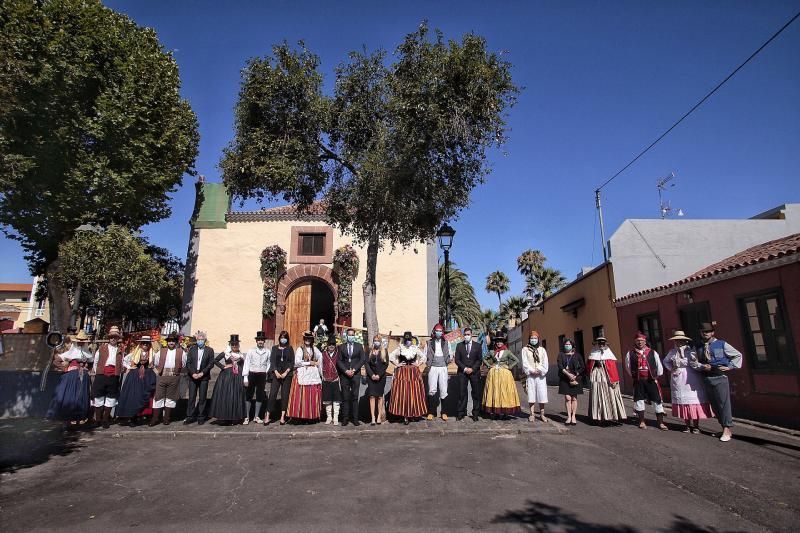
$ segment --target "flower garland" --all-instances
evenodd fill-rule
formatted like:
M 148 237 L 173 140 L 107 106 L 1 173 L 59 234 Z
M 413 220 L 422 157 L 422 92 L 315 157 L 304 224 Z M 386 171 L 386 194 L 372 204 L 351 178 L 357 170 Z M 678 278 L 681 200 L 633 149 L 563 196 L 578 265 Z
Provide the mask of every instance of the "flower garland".
M 274 317 L 277 306 L 277 285 L 279 277 L 286 271 L 286 262 L 287 254 L 279 245 L 272 245 L 263 250 L 260 257 L 261 265 L 260 272 L 263 283 L 263 297 L 262 312 L 265 317 Z
M 333 257 L 334 273 L 337 279 L 338 291 L 338 313 L 341 315 L 350 315 L 352 311 L 352 283 L 358 273 L 359 265 L 359 261 L 356 250 L 350 245 L 344 245 L 336 250 Z

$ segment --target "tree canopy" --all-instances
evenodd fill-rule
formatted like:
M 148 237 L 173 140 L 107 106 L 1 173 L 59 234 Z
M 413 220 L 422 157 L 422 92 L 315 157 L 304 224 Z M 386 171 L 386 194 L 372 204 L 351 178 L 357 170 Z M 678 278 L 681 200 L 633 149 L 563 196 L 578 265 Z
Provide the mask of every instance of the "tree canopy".
M 510 291 L 510 281 L 507 275 L 501 271 L 496 271 L 491 273 L 487 276 L 485 288 L 486 292 L 498 294 L 498 305 L 502 303 L 501 295 Z
M 483 322 L 481 309 L 475 294 L 474 289 L 465 273 L 459 269 L 451 261 L 449 269 L 449 274 L 451 291 L 450 300 L 451 316 L 460 327 L 471 327 L 480 328 Z M 439 315 L 443 322 L 446 315 L 445 288 L 445 271 L 444 264 L 440 263 L 438 272 L 439 284 Z
M 79 225 L 89 222 L 105 227 L 115 223 L 135 229 L 170 215 L 169 193 L 175 191 L 185 173 L 192 173 L 198 145 L 197 120 L 187 101 L 181 98 L 178 67 L 171 53 L 163 49 L 153 29 L 137 26 L 132 20 L 103 6 L 98 0 L 0 0 L 0 226 L 9 237 L 20 241 L 33 274 L 41 274 L 57 263 L 59 246 L 70 239 Z M 57 282 L 49 283 L 51 302 L 64 294 Z
M 497 53 L 488 52 L 483 37 L 466 33 L 460 41 L 446 41 L 441 32 L 431 32 L 425 23 L 415 32 L 407 35 L 394 53 L 391 65 L 384 50 L 353 52 L 337 67 L 333 95 L 324 95 L 319 59 L 301 43 L 295 49 L 286 43 L 273 47 L 272 56 L 252 59 L 243 70 L 235 122 L 235 138 L 225 150 L 220 165 L 226 186 L 238 198 L 281 199 L 303 208 L 322 199 L 328 222 L 367 247 L 366 279 L 363 285 L 369 335 L 378 331 L 375 303 L 377 254 L 381 246 L 407 245 L 431 239 L 443 221 L 454 219 L 470 200 L 470 192 L 488 175 L 487 153 L 506 141 L 505 111 L 514 103 L 518 90 L 511 80 L 511 65 Z

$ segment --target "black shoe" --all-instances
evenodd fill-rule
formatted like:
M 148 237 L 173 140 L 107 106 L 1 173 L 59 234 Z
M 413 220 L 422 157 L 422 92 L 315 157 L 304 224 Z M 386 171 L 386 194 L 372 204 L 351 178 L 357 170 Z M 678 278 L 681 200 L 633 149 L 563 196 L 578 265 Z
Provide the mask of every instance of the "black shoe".
M 188 425 L 196 422 L 197 420 L 195 418 L 191 417 L 187 417 L 184 421 L 183 423 L 184 425 Z
M 465 417 L 465 415 L 458 415 L 456 419 L 458 421 L 460 421 L 464 419 Z
M 205 419 L 201 418 L 197 421 L 198 426 L 199 425 L 205 425 L 203 424 L 207 421 Z
M 479 416 L 477 414 L 473 414 L 472 417 L 471 417 L 474 422 L 478 422 L 479 420 Z
M 345 420 L 342 421 L 341 426 L 344 427 L 348 425 L 349 423 L 349 421 L 345 419 Z
M 355 426 L 359 426 L 362 424 L 357 420 L 353 420 L 352 423 Z
M 408 419 L 404 419 L 404 425 L 409 425 L 409 421 Z

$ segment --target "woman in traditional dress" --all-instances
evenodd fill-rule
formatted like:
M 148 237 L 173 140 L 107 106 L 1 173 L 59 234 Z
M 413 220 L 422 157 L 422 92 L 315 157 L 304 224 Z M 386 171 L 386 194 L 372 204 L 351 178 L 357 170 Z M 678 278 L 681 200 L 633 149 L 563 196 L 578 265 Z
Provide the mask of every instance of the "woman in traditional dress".
M 404 424 L 408 425 L 410 417 L 417 419 L 425 416 L 427 409 L 426 397 L 420 369 L 425 362 L 425 353 L 413 344 L 413 336 L 409 330 L 403 334 L 402 344 L 392 351 L 389 358 L 396 367 L 394 372 L 389 407 L 389 412 L 394 415 L 402 417 Z
M 369 402 L 371 419 L 371 425 L 382 424 L 381 408 L 383 401 L 385 391 L 386 379 L 386 375 L 388 367 L 388 356 L 386 348 L 383 344 L 382 336 L 378 333 L 374 338 L 365 366 L 366 371 L 367 387 L 366 393 L 369 398 Z
M 63 372 L 55 391 L 46 415 L 46 419 L 63 421 L 68 428 L 73 429 L 77 427 L 79 423 L 89 417 L 90 403 L 90 380 L 89 369 L 94 358 L 93 354 L 87 350 L 88 336 L 82 329 L 77 335 L 69 336 L 64 350 L 54 356 L 53 364 Z
M 324 347 L 321 358 L 322 378 L 322 401 L 324 405 L 326 414 L 326 424 L 339 425 L 339 414 L 342 397 L 337 367 L 338 355 L 337 345 L 335 336 L 331 335 L 328 339 Z
M 295 358 L 295 353 L 290 344 L 289 335 L 287 331 L 283 331 L 279 334 L 278 345 L 272 347 L 270 358 L 271 386 L 268 401 L 268 408 L 265 417 L 265 426 L 271 423 L 271 416 L 276 406 L 278 393 L 281 393 L 281 403 L 280 426 L 286 423 L 285 417 L 288 406 L 290 390 L 293 375 Z
M 482 404 L 482 409 L 493 418 L 503 417 L 507 418 L 520 412 L 520 402 L 515 380 L 511 371 L 519 362 L 518 358 L 508 349 L 505 343 L 506 339 L 506 334 L 504 330 L 499 330 L 490 337 L 494 347 L 483 357 L 483 363 L 489 368 L 485 383 Z
M 230 350 L 218 354 L 215 359 L 215 365 L 222 370 L 216 380 L 213 392 L 209 416 L 216 419 L 216 424 L 229 425 L 240 424 L 247 417 L 246 396 L 246 389 L 244 385 L 243 368 L 245 355 L 240 350 L 240 343 L 238 334 L 231 334 L 229 344 Z
M 542 422 L 548 421 L 545 415 L 545 406 L 548 402 L 548 395 L 546 378 L 549 368 L 548 356 L 545 348 L 540 345 L 540 334 L 534 330 L 529 337 L 529 344 L 523 348 L 521 354 L 523 369 L 526 379 L 525 384 L 530 410 L 529 421 L 533 422 L 535 418 L 535 404 L 538 403 L 540 416 Z
M 663 366 L 670 374 L 670 384 L 672 408 L 672 415 L 683 419 L 685 423 L 684 433 L 699 433 L 699 420 L 714 417 L 711 406 L 707 398 L 702 375 L 693 367 L 699 365 L 696 353 L 689 344 L 691 340 L 683 331 L 677 330 L 669 340 L 674 341 L 674 346 L 663 360 Z
M 157 376 L 153 368 L 152 340 L 150 336 L 144 336 L 139 339 L 138 344 L 131 352 L 123 358 L 123 364 L 126 370 L 123 380 L 119 398 L 115 411 L 121 425 L 137 425 L 139 417 L 152 415 L 152 399 L 155 391 Z
M 309 422 L 319 420 L 321 412 L 322 382 L 320 363 L 322 355 L 318 348 L 313 345 L 314 337 L 312 331 L 305 331 L 303 335 L 303 345 L 297 348 L 295 354 L 295 370 L 290 392 L 287 413 L 288 418 Z
M 607 344 L 606 338 L 599 336 L 594 343 L 596 347 L 590 354 L 587 364 L 587 372 L 590 378 L 589 401 L 589 416 L 593 421 L 603 424 L 609 421 L 620 424 L 627 417 L 619 385 L 620 380 L 615 356 Z
M 583 358 L 581 354 L 575 352 L 573 342 L 569 339 L 565 339 L 557 360 L 559 375 L 559 394 L 565 395 L 565 405 L 567 413 L 567 419 L 564 425 L 576 425 L 576 414 L 578 407 L 577 396 L 583 394 L 583 388 L 580 380 L 585 370 L 585 366 Z

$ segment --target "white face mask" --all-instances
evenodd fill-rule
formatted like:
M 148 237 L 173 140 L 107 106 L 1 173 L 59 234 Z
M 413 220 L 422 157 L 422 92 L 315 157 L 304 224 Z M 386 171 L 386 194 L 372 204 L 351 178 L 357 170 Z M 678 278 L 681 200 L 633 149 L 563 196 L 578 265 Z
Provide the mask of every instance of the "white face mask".
M 472 338 L 472 336 L 470 335 L 465 335 L 464 338 L 466 342 L 470 342 Z
M 534 345 L 538 345 L 539 339 L 536 337 L 531 337 L 529 340 L 530 344 L 536 346 Z

